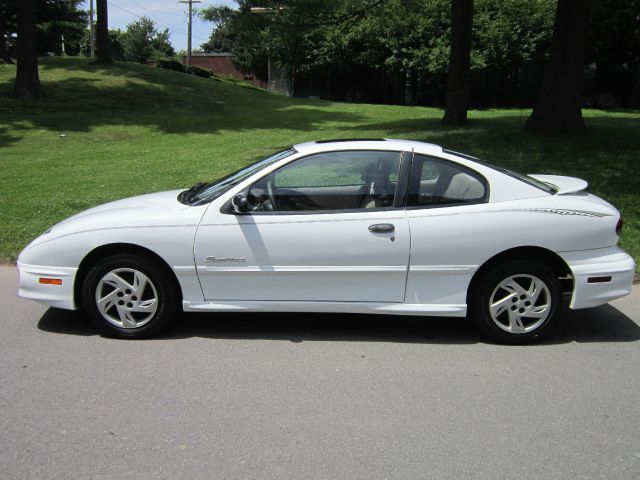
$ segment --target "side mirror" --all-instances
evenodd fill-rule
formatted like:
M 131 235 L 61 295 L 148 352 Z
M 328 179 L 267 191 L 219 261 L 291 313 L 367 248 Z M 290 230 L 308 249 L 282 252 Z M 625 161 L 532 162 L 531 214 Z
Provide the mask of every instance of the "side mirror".
M 249 208 L 247 196 L 245 193 L 238 193 L 233 197 L 231 202 L 233 209 L 236 214 L 243 214 L 247 212 Z

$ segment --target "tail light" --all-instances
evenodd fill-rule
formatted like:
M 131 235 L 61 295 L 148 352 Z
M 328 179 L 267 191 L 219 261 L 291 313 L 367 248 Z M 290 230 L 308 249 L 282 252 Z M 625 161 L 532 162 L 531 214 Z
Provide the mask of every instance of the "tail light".
M 616 228 L 615 230 L 617 235 L 620 236 L 622 231 L 623 225 L 623 219 L 621 215 L 617 223 Z

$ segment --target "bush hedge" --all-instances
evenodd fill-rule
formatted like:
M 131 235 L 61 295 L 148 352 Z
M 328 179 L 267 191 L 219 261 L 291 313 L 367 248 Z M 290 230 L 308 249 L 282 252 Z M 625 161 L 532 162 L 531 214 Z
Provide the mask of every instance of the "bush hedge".
M 261 88 L 248 81 L 240 79 L 230 75 L 213 74 L 213 78 L 216 80 L 228 83 L 234 84 L 234 85 L 259 91 L 265 91 Z
M 157 68 L 161 68 L 184 73 L 185 71 L 185 67 L 180 61 L 172 59 L 157 59 L 155 65 Z
M 197 76 L 205 78 L 210 78 L 214 75 L 212 71 L 207 69 L 195 66 L 187 66 L 189 67 L 185 67 L 185 73 L 191 74 Z

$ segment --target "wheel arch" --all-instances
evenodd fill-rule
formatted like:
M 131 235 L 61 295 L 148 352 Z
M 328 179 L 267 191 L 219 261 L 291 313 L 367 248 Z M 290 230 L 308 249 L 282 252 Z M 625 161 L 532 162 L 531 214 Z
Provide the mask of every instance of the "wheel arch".
M 74 287 L 74 297 L 75 303 L 78 308 L 82 308 L 82 288 L 86 275 L 94 264 L 101 259 L 117 254 L 134 254 L 154 260 L 164 269 L 175 286 L 179 302 L 180 303 L 182 299 L 182 290 L 174 271 L 161 256 L 149 249 L 136 244 L 124 243 L 112 243 L 100 246 L 89 252 L 81 261 L 75 278 Z
M 534 246 L 522 246 L 509 249 L 499 253 L 490 258 L 476 270 L 470 282 L 467 292 L 467 305 L 470 305 L 470 298 L 475 292 L 486 274 L 498 266 L 511 261 L 522 260 L 530 260 L 539 262 L 551 268 L 560 280 L 563 293 L 568 294 L 573 293 L 573 280 L 571 276 L 571 270 L 565 261 L 556 253 L 546 248 Z

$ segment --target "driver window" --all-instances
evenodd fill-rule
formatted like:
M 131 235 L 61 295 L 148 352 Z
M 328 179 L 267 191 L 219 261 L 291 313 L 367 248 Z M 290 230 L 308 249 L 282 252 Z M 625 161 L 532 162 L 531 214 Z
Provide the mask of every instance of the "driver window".
M 248 199 L 251 211 L 293 211 L 342 210 L 392 207 L 397 183 L 401 152 L 361 151 L 343 151 L 317 154 L 305 157 L 281 168 L 255 183 L 248 192 Z

